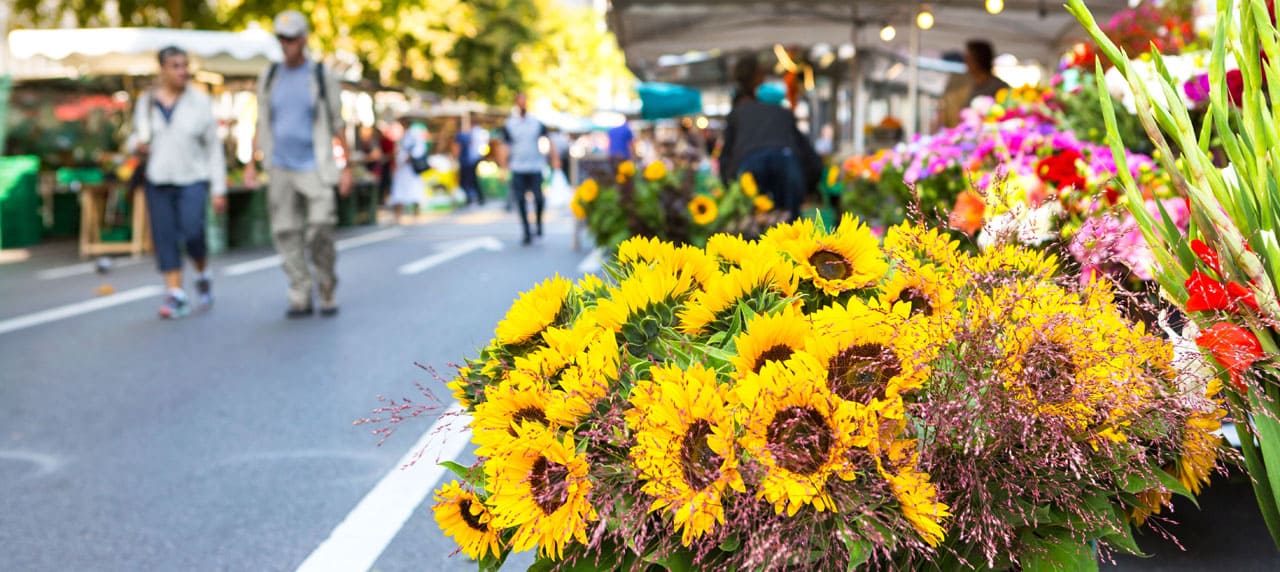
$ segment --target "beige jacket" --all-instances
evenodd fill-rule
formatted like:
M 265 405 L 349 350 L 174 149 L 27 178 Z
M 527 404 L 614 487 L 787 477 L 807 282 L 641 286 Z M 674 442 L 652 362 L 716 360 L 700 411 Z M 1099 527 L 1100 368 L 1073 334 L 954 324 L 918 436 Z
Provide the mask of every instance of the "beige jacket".
M 311 76 L 312 97 L 317 103 L 317 111 L 313 120 L 313 137 L 318 173 L 322 181 L 330 185 L 337 185 L 339 178 L 339 171 L 333 152 L 333 138 L 342 136 L 344 127 L 341 111 L 341 88 L 335 73 L 326 66 L 323 71 L 326 88 L 325 100 L 327 100 L 328 112 L 319 107 L 319 89 L 313 68 Z M 271 101 L 267 79 L 272 66 L 268 66 L 259 76 L 257 84 L 258 118 L 256 129 L 256 140 L 258 149 L 262 152 L 264 167 L 269 168 L 272 155 Z M 323 63 L 307 59 L 307 66 L 323 66 Z M 281 63 L 272 65 L 285 65 Z
M 149 146 L 149 155 L 146 165 L 146 180 L 157 185 L 187 185 L 199 182 L 208 182 L 212 195 L 224 195 L 226 191 L 226 166 L 222 140 L 218 135 L 218 121 L 214 115 L 210 98 L 193 87 L 187 87 L 175 102 L 171 118 L 167 120 L 155 105 L 152 93 L 148 91 L 139 95 L 135 108 L 132 133 L 126 143 L 127 150 L 133 153 L 142 142 Z

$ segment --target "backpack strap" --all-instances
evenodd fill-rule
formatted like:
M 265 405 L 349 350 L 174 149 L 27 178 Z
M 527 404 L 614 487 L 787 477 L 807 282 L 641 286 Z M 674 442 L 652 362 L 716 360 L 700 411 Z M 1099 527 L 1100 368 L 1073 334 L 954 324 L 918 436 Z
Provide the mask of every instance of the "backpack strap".
M 265 79 L 263 93 L 270 93 L 270 91 L 273 86 L 273 82 L 280 63 L 272 62 L 269 67 Z
M 318 91 L 318 102 L 323 108 L 328 124 L 330 131 L 333 131 L 334 125 L 332 113 L 328 100 L 327 87 L 325 79 L 324 65 L 321 61 L 316 61 L 315 70 L 315 79 L 317 83 Z

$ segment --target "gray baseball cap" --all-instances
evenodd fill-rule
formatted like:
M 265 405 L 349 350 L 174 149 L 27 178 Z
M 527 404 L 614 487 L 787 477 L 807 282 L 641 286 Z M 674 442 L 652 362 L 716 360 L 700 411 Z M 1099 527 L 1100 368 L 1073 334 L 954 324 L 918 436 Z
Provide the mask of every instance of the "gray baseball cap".
M 288 10 L 278 14 L 274 20 L 274 33 L 278 36 L 291 37 L 298 37 L 307 35 L 308 31 L 308 20 L 303 14 L 295 10 Z

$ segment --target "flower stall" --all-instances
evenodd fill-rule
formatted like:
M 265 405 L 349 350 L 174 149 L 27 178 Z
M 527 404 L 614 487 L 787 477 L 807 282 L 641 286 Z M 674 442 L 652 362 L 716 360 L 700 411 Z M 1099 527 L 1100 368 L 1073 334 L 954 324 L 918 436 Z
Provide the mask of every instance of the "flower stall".
M 807 219 L 774 227 L 757 240 L 714 234 L 702 248 L 637 237 L 622 242 L 605 278 L 549 279 L 519 297 L 478 356 L 467 360 L 449 386 L 468 412 L 479 461 L 472 468 L 449 464 L 459 478 L 437 491 L 433 510 L 438 523 L 483 570 L 496 569 L 512 551 L 537 550 L 535 569 L 645 570 L 652 565 L 669 570 L 854 569 L 1096 569 L 1097 551 L 1138 552 L 1131 532 L 1165 507 L 1173 494 L 1193 496 L 1217 466 L 1218 385 L 1184 386 L 1171 342 L 1122 316 L 1106 283 L 1062 276 L 1053 256 L 1011 244 L 967 254 L 944 233 L 907 223 L 887 230 L 882 246 L 865 225 L 846 215 L 833 230 Z
M 651 162 L 639 174 L 633 161 L 622 161 L 616 170 L 615 180 L 602 183 L 588 178 L 576 190 L 570 204 L 576 218 L 583 220 L 597 245 L 611 251 L 629 238 L 636 236 L 654 237 L 683 244 L 706 245 L 708 237 L 718 232 L 757 236 L 775 220 L 774 200 L 760 190 L 751 175 L 747 174 L 726 189 L 710 173 L 689 167 L 671 169 L 662 161 Z

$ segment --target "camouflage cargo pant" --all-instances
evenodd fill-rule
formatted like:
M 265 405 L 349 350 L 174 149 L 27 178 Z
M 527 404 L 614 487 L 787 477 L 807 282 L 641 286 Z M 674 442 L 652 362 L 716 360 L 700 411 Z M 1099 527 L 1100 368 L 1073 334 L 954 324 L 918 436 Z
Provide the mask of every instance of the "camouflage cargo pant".
M 336 201 L 333 189 L 322 181 L 316 171 L 302 172 L 272 168 L 268 188 L 268 201 L 273 240 L 289 282 L 289 303 L 295 307 L 310 306 L 313 287 L 318 291 L 321 305 L 333 304 L 337 281 L 335 272 L 336 254 L 334 239 L 334 227 L 336 223 Z

